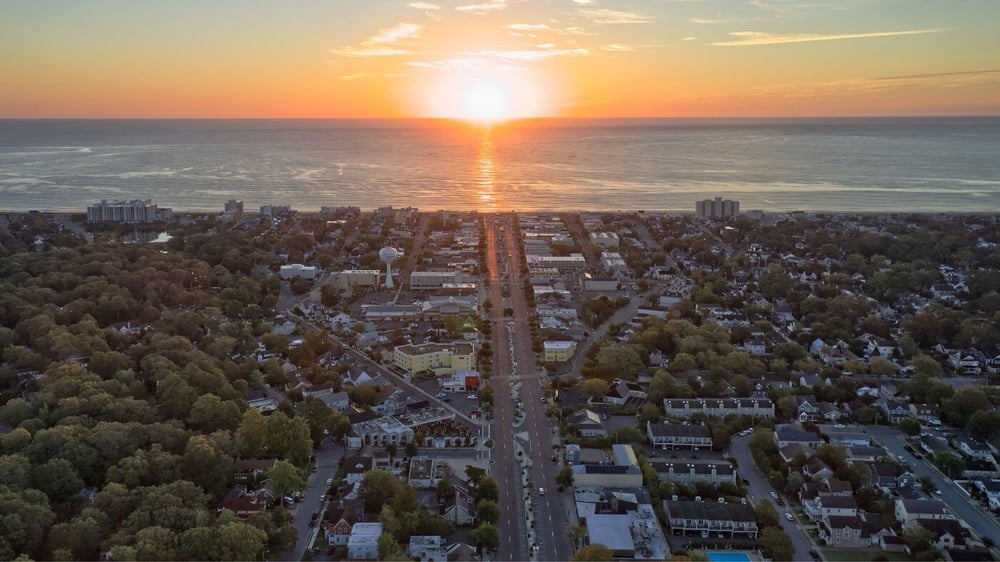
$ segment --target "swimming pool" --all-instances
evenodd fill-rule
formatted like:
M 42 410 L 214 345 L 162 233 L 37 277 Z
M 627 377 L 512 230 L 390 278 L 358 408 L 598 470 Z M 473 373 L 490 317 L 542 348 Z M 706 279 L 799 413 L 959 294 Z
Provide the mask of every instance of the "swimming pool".
M 707 552 L 707 556 L 710 562 L 751 562 L 751 559 L 748 554 L 740 552 Z

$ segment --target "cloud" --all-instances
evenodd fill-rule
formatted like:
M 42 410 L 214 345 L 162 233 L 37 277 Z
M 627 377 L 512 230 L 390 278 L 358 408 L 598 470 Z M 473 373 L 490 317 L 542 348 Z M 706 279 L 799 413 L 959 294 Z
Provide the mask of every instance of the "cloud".
M 761 18 L 744 18 L 730 19 L 691 17 L 688 21 L 695 24 L 703 24 L 707 25 L 731 23 L 761 21 Z
M 593 0 L 573 0 L 574 3 L 580 5 L 589 5 L 593 4 Z
M 350 81 L 358 80 L 365 78 L 370 74 L 362 72 L 363 73 L 358 73 L 340 76 L 341 80 Z
M 617 43 L 613 43 L 608 45 L 601 47 L 602 50 L 613 52 L 630 52 L 634 50 L 634 47 L 624 44 Z
M 422 27 L 418 25 L 409 23 L 400 23 L 395 26 L 379 30 L 377 33 L 357 46 L 347 46 L 332 50 L 333 54 L 346 57 L 368 57 L 395 56 L 411 54 L 410 50 L 404 45 L 419 37 Z
M 912 30 L 880 32 L 849 34 L 793 34 L 779 35 L 763 32 L 746 31 L 729 33 L 737 39 L 710 43 L 714 46 L 751 46 L 826 41 L 898 36 L 934 33 L 945 31 L 941 29 L 924 29 L 922 30 Z
M 605 9 L 580 9 L 579 12 L 593 22 L 599 24 L 621 24 L 644 23 L 651 22 L 654 18 L 637 14 L 632 12 L 628 12 Z
M 485 0 L 479 4 L 464 5 L 458 6 L 454 9 L 461 12 L 468 12 L 479 15 L 484 15 L 488 13 L 505 9 L 507 7 L 506 0 Z
M 430 11 L 436 11 L 442 8 L 438 5 L 426 2 L 410 2 L 407 6 L 414 9 Z
M 692 36 L 688 36 L 680 39 L 682 41 L 692 41 L 696 39 L 696 37 Z
M 511 35 L 518 37 L 527 37 L 534 38 L 540 33 L 555 33 L 561 35 L 589 35 L 583 27 L 573 26 L 563 28 L 553 27 L 547 24 L 514 23 L 506 26 Z
M 1000 69 L 986 69 L 984 70 L 958 71 L 931 73 L 891 76 L 870 78 L 872 80 L 911 80 L 930 79 L 946 77 L 967 76 L 996 73 L 1000 73 Z
M 509 29 L 519 31 L 555 31 L 553 28 L 546 24 L 510 24 L 506 26 L 508 30 Z
M 570 49 L 512 50 L 490 51 L 481 51 L 474 53 L 475 55 L 503 60 L 509 62 L 534 62 L 552 58 L 586 56 L 591 52 L 585 48 L 577 48 L 575 49 Z

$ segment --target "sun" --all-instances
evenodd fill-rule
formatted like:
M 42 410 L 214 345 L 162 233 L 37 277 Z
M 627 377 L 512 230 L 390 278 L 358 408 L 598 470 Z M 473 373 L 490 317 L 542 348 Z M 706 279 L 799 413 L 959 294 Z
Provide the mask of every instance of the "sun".
M 463 115 L 466 119 L 487 122 L 492 122 L 511 118 L 511 96 L 504 86 L 492 81 L 478 81 L 468 85 L 461 94 L 462 109 Z

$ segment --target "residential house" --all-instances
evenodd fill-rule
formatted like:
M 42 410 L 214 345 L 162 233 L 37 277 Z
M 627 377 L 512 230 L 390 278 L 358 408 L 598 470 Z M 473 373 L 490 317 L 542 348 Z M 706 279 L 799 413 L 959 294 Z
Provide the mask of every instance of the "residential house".
M 863 445 L 848 445 L 846 449 L 848 456 L 848 462 L 872 463 L 880 459 L 888 456 L 886 449 L 882 447 Z
M 952 519 L 917 519 L 914 523 L 931 531 L 934 535 L 932 543 L 935 548 L 942 549 L 963 549 L 967 547 L 966 537 L 969 533 L 962 526 L 958 520 Z
M 609 390 L 604 399 L 605 402 L 619 406 L 623 406 L 630 402 L 635 405 L 640 404 L 647 396 L 646 392 L 640 384 L 634 382 L 615 379 L 610 386 Z
M 822 519 L 819 523 L 817 528 L 819 538 L 831 546 L 842 547 L 854 547 L 869 546 L 862 543 L 863 523 L 857 515 L 832 515 Z
M 432 488 L 437 485 L 437 480 L 435 476 L 435 459 L 428 457 L 421 456 L 410 459 L 409 473 L 408 478 L 410 486 L 416 489 L 427 489 Z
M 916 486 L 917 481 L 917 477 L 902 466 L 898 464 L 889 462 L 874 462 L 871 466 L 872 477 L 871 480 L 873 487 L 891 490 Z
M 817 456 L 812 456 L 802 467 L 802 472 L 805 477 L 815 480 L 819 480 L 833 476 L 833 470 L 822 460 Z
M 927 422 L 936 417 L 935 412 L 933 407 L 927 404 L 920 404 L 912 403 L 909 405 L 912 417 L 922 422 Z
M 250 481 L 254 481 L 263 476 L 273 468 L 276 463 L 276 459 L 238 459 L 234 462 L 233 471 L 234 481 L 238 483 L 246 483 Z
M 265 511 L 267 507 L 267 503 L 256 496 L 252 495 L 236 495 L 223 498 L 220 509 L 225 509 L 231 511 L 239 518 L 246 518 L 258 513 Z
M 995 510 L 1000 509 L 1000 480 L 992 479 L 988 480 L 984 479 L 973 480 L 973 482 L 986 496 L 991 510 Z
M 663 406 L 667 416 L 677 418 L 686 419 L 696 414 L 702 414 L 706 416 L 725 417 L 730 415 L 773 418 L 775 414 L 773 400 L 761 397 L 749 397 L 745 398 L 709 399 L 663 399 Z
M 1000 477 L 1000 470 L 993 460 L 984 460 L 980 458 L 967 458 L 965 464 L 961 477 L 968 479 L 973 478 L 993 478 Z
M 911 526 L 918 520 L 929 519 L 954 519 L 954 516 L 948 511 L 947 507 L 942 501 L 934 499 L 897 499 L 895 502 L 895 518 L 903 524 L 904 528 Z
M 603 426 L 599 414 L 587 408 L 576 411 L 567 422 L 578 430 L 581 437 L 592 438 L 607 437 L 607 432 Z
M 891 400 L 881 400 L 877 403 L 886 415 L 889 422 L 893 424 L 896 424 L 903 420 L 911 417 L 911 412 L 907 403 L 901 401 Z
M 743 503 L 727 503 L 696 501 L 678 501 L 664 500 L 663 505 L 665 520 L 674 535 L 707 532 L 731 536 L 744 535 L 755 540 L 758 533 L 756 518 L 750 505 Z
M 825 443 L 816 433 L 799 429 L 793 426 L 787 425 L 777 427 L 774 433 L 776 442 L 779 448 L 783 448 L 793 444 L 799 444 L 807 448 L 815 449 Z
M 710 432 L 705 425 L 689 425 L 647 422 L 647 437 L 652 445 L 662 449 L 689 448 L 696 450 L 703 447 L 711 448 L 713 444 Z
M 378 522 L 359 522 L 354 524 L 347 543 L 348 551 L 348 559 L 353 560 L 378 560 L 378 540 L 383 533 L 383 524 Z
M 970 438 L 959 438 L 955 440 L 955 446 L 964 454 L 972 458 L 990 461 L 993 461 L 993 452 L 989 445 L 981 441 Z
M 351 484 L 362 481 L 366 472 L 372 470 L 374 466 L 374 460 L 372 456 L 368 455 L 360 456 L 347 457 L 344 462 L 345 466 L 345 475 L 344 482 Z
M 691 459 L 671 459 L 666 461 L 651 460 L 650 464 L 657 474 L 660 481 L 666 481 L 694 485 L 700 482 L 717 486 L 724 483 L 736 484 L 737 478 L 736 466 L 727 461 Z
M 363 500 L 343 500 L 337 504 L 332 505 L 328 508 L 324 517 L 323 529 L 327 542 L 332 545 L 347 545 L 354 525 L 362 519 L 363 505 Z
M 819 401 L 812 395 L 795 395 L 794 398 L 796 405 L 796 412 L 797 418 L 800 422 L 809 421 L 819 421 L 821 416 L 819 405 Z

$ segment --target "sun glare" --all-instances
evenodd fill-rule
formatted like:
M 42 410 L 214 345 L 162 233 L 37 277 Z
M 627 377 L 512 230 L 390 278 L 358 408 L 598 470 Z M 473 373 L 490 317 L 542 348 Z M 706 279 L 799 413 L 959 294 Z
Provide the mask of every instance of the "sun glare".
M 547 79 L 521 69 L 500 69 L 490 72 L 459 72 L 441 73 L 415 86 L 416 94 L 409 98 L 414 115 L 462 120 L 476 123 L 485 124 L 517 119 L 551 116 L 548 108 L 552 105 L 553 88 Z
M 462 110 L 465 118 L 478 121 L 490 122 L 507 119 L 511 117 L 510 95 L 502 85 L 485 81 L 472 84 L 462 92 Z

